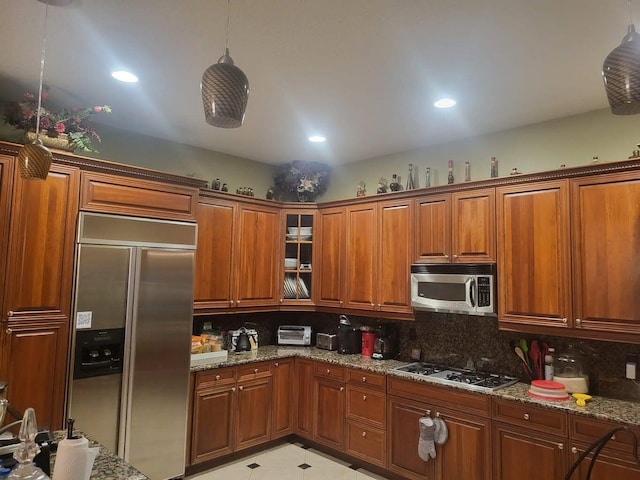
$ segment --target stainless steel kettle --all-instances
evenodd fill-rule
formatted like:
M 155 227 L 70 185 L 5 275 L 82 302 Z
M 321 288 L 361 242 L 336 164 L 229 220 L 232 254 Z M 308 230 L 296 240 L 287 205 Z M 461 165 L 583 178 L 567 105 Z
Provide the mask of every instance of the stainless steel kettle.
M 242 327 L 239 331 L 240 332 L 237 339 L 235 351 L 238 352 L 245 352 L 251 350 L 251 343 L 246 328 Z

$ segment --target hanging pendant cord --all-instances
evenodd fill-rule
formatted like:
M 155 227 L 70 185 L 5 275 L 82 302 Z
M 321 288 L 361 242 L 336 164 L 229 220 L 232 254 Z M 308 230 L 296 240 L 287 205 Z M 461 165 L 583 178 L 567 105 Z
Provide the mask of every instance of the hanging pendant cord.
M 229 28 L 230 20 L 230 0 L 227 0 L 228 5 L 227 14 L 226 32 L 225 45 L 225 51 L 229 50 L 228 49 Z
M 48 8 L 49 4 L 46 2 L 45 13 L 45 17 L 43 29 L 42 40 L 42 49 L 41 53 L 40 74 L 39 82 L 38 101 L 38 105 L 36 123 L 36 140 L 39 138 L 40 122 L 42 102 L 43 78 L 44 74 L 45 59 L 46 39 L 46 30 L 48 14 Z
M 632 25 L 633 25 L 632 7 L 632 3 L 631 0 L 628 0 L 628 6 L 629 20 L 629 24 Z

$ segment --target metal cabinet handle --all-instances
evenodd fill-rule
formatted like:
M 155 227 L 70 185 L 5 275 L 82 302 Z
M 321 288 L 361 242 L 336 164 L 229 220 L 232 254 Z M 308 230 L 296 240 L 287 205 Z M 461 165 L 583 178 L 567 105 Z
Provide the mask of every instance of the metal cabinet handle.
M 575 454 L 579 452 L 578 451 L 576 447 L 574 445 L 571 449 L 571 452 Z
M 237 306 L 241 305 L 240 304 L 240 300 L 237 300 L 236 303 Z
M 10 335 L 14 332 L 13 331 L 11 328 L 7 328 L 6 331 L 7 334 Z
M 236 391 L 236 387 L 232 387 L 231 391 L 234 392 Z
M 215 378 L 215 380 L 219 380 L 220 379 L 220 375 L 216 375 Z
M 564 448 L 564 447 L 563 443 L 560 443 L 556 446 L 558 446 L 558 449 L 563 450 Z
M 457 259 L 458 257 L 457 253 L 456 255 L 455 253 L 453 256 L 454 259 Z
M 431 411 L 429 408 L 427 411 L 426 409 L 425 416 L 429 416 L 431 415 Z
M 568 320 L 567 318 L 562 318 L 562 322 L 563 324 L 567 324 Z
M 14 316 L 14 312 L 12 311 L 8 311 L 7 316 L 10 317 Z
M 449 255 L 445 254 L 444 257 L 445 258 L 449 258 Z
M 440 412 L 436 412 L 436 417 L 439 418 L 440 416 Z
M 375 304 L 373 303 L 369 304 L 372 306 L 370 307 L 375 307 Z
M 284 300 L 282 297 L 280 300 L 280 303 L 283 303 L 284 301 Z
M 616 435 L 615 434 L 611 436 L 611 440 L 616 440 Z
M 243 390 L 243 386 L 239 386 L 238 388 L 241 392 Z
M 279 367 L 279 362 L 275 362 L 274 366 L 275 364 L 275 367 Z
M 339 304 L 342 305 L 343 303 L 342 299 L 341 301 L 340 299 Z
M 363 395 L 363 399 L 362 397 L 363 401 L 366 401 L 367 397 L 367 395 Z
M 366 376 L 363 376 L 362 378 L 362 382 L 366 382 L 367 380 L 366 381 Z
M 579 318 L 576 318 L 575 322 L 577 327 L 581 327 L 581 322 L 583 321 Z
M 528 413 L 525 413 L 523 416 L 525 420 L 529 420 L 530 417 Z
M 364 430 L 362 433 L 362 437 L 366 437 L 366 433 Z
M 327 375 L 328 373 L 329 375 L 331 371 L 328 367 L 326 370 Z
M 344 387 L 340 387 L 340 392 L 344 391 Z
M 230 300 L 230 306 L 234 306 L 234 301 L 232 300 Z
M 259 371 L 259 369 L 257 368 L 256 369 L 255 367 L 254 372 L 256 375 Z

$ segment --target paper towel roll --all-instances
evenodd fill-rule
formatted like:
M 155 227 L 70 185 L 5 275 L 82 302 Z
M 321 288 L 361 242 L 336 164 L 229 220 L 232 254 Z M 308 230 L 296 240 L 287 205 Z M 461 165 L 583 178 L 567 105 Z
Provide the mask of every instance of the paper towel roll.
M 98 452 L 99 448 L 88 448 L 88 440 L 84 437 L 76 439 L 65 439 L 59 442 L 53 472 L 52 480 L 88 480 L 90 476 L 94 460 Z

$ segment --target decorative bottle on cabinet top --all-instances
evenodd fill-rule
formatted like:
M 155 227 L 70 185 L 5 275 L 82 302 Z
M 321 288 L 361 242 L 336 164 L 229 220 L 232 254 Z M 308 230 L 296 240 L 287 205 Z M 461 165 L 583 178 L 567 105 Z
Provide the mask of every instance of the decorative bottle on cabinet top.
M 498 166 L 497 162 L 496 157 L 491 157 L 491 163 L 490 176 L 491 178 L 495 178 L 498 177 Z
M 470 167 L 470 163 L 471 162 L 467 161 L 465 163 L 465 182 L 467 182 L 471 180 Z
M 411 190 L 415 188 L 414 184 L 413 171 L 413 166 L 410 162 L 409 166 L 408 177 L 407 179 L 406 190 Z
M 426 167 L 425 180 L 425 187 L 430 187 L 431 185 L 431 169 L 430 167 Z
M 448 162 L 448 184 L 452 184 L 454 183 L 453 166 L 453 162 L 454 161 L 450 160 Z

